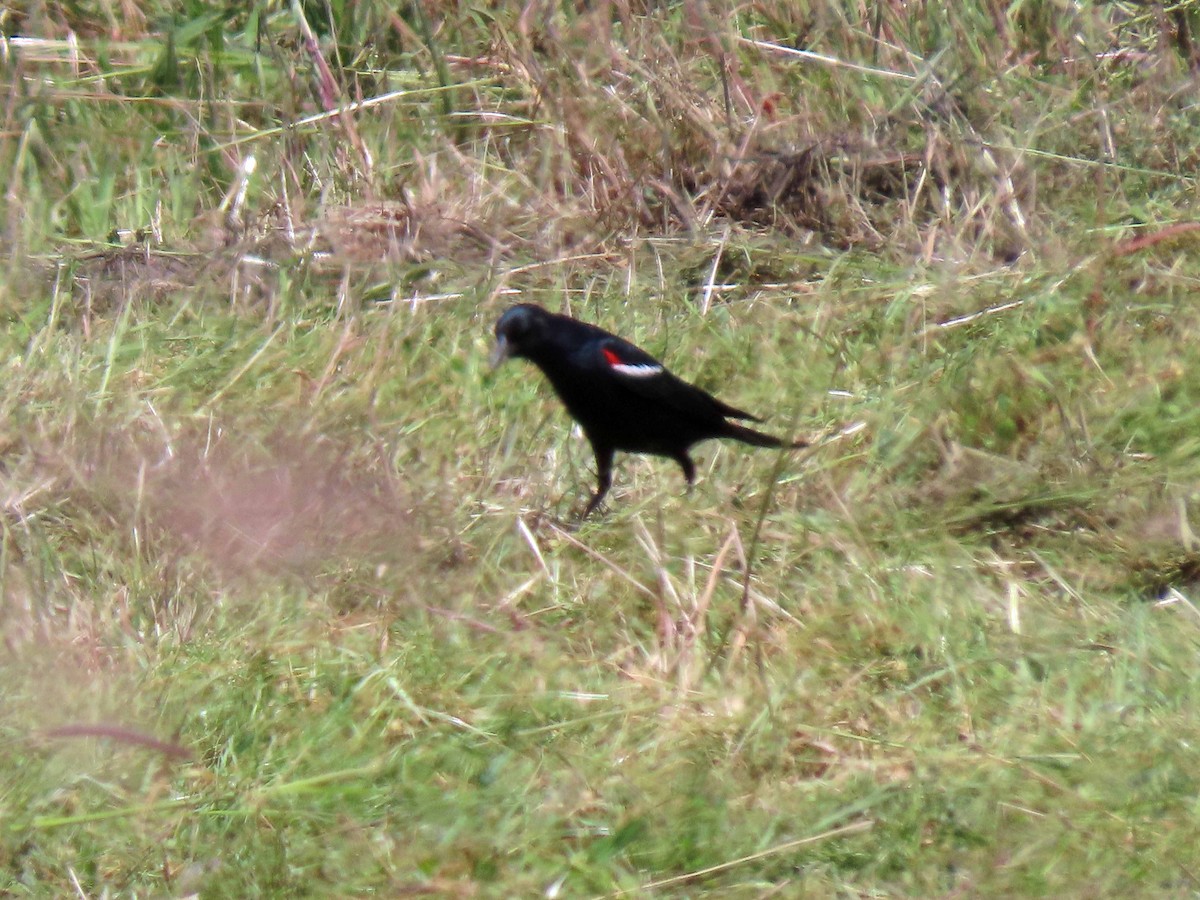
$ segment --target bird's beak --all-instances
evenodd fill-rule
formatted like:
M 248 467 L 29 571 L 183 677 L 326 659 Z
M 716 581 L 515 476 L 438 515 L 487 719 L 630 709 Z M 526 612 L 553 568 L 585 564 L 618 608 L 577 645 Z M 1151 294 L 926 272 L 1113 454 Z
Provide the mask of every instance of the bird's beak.
M 498 336 L 496 343 L 490 356 L 490 366 L 493 371 L 501 365 L 510 355 L 510 348 L 507 339 L 503 336 Z

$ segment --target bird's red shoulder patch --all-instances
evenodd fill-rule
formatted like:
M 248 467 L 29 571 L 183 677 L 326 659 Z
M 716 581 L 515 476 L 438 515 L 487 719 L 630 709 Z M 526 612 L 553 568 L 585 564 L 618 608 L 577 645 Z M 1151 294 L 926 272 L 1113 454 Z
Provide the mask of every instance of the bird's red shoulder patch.
M 613 371 L 620 374 L 633 377 L 649 377 L 663 373 L 663 366 L 650 362 L 632 362 L 624 360 L 617 352 L 609 347 L 605 347 L 601 349 L 605 360 Z

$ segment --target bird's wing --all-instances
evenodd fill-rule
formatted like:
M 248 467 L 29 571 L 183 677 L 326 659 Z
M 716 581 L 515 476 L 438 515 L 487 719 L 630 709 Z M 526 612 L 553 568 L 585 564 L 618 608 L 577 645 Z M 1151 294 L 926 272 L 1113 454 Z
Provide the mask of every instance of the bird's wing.
M 598 343 L 600 361 L 622 386 L 634 393 L 690 416 L 705 419 L 713 416 L 728 417 L 758 421 L 757 417 L 722 402 L 701 389 L 684 381 L 671 373 L 655 358 L 627 341 L 613 336 Z
M 602 364 L 613 374 L 622 379 L 628 379 L 635 383 L 656 380 L 667 373 L 665 367 L 656 359 L 627 341 L 614 337 L 609 337 L 598 344 Z

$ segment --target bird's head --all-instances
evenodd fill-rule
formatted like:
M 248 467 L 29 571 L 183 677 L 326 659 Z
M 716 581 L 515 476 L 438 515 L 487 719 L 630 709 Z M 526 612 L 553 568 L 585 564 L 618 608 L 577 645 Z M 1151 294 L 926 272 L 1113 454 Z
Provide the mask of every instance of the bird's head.
M 491 363 L 493 370 L 510 357 L 526 357 L 538 347 L 544 340 L 549 314 L 541 307 L 531 304 L 519 304 L 507 310 L 498 320 L 495 327 L 496 344 L 491 355 Z

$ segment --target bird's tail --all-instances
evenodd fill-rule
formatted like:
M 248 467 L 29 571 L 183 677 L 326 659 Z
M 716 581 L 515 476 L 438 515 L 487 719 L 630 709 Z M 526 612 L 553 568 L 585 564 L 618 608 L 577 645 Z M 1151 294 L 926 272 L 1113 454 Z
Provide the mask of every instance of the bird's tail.
M 739 441 L 754 446 L 772 448 L 787 447 L 791 449 L 799 449 L 809 446 L 809 442 L 802 440 L 797 440 L 787 444 L 781 438 L 763 433 L 735 423 L 727 422 L 721 436 Z

